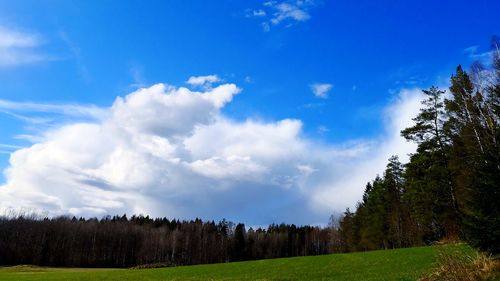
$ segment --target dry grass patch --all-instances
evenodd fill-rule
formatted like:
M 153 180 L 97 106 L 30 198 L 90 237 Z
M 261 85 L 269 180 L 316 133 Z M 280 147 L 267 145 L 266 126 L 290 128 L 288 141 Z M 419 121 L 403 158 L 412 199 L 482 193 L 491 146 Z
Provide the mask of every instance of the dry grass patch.
M 494 258 L 490 255 L 473 251 L 468 251 L 461 248 L 456 248 L 448 251 L 440 250 L 438 256 L 438 268 L 434 273 L 427 277 L 421 279 L 421 281 L 489 281 L 500 280 L 500 261 Z

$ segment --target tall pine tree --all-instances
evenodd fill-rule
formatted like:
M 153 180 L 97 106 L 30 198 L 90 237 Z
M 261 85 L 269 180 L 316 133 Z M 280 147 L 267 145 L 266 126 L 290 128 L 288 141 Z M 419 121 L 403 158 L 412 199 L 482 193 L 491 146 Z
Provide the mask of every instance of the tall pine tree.
M 455 183 L 448 168 L 451 145 L 450 133 L 444 109 L 444 100 L 443 96 L 445 92 L 433 86 L 429 90 L 422 90 L 426 97 L 422 102 L 422 107 L 419 114 L 413 120 L 417 123 L 413 126 L 405 129 L 401 133 L 403 137 L 418 144 L 417 152 L 410 156 L 410 161 L 406 167 L 406 197 L 414 214 L 422 238 L 427 242 L 437 240 L 446 236 L 459 236 L 460 214 Z

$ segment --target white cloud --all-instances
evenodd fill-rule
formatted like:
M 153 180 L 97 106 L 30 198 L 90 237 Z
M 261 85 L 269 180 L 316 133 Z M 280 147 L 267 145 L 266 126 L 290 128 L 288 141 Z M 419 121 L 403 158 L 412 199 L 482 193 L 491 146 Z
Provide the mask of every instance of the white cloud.
M 25 141 L 32 143 L 36 143 L 45 141 L 44 137 L 36 134 L 19 134 L 12 137 L 15 139 Z
M 493 51 L 480 52 L 479 49 L 479 45 L 474 45 L 476 46 L 471 46 L 464 49 L 463 51 L 471 60 L 480 62 L 481 63 L 485 65 L 491 65 L 493 61 L 493 55 L 494 55 Z
M 266 20 L 261 23 L 263 30 L 267 32 L 271 30 L 271 25 L 277 26 L 284 22 L 287 22 L 287 27 L 299 22 L 305 22 L 311 18 L 309 11 L 310 8 L 316 5 L 314 1 L 308 0 L 303 1 L 299 0 L 300 1 L 284 1 L 280 2 L 276 1 L 268 1 L 263 3 L 262 9 L 254 10 L 248 8 L 246 15 L 248 17 L 252 17 L 265 18 Z
M 263 6 L 270 7 L 274 6 L 275 4 L 276 6 L 277 1 L 267 1 L 263 3 Z
M 298 106 L 297 109 L 302 110 L 319 109 L 323 108 L 326 104 L 327 103 L 321 102 L 317 103 L 309 103 L 303 104 Z
M 105 109 L 92 105 L 86 106 L 87 105 L 65 104 L 51 104 L 45 103 L 23 102 L 18 102 L 0 99 L 0 111 L 15 112 L 29 112 L 50 113 L 61 114 L 69 116 L 78 117 L 85 117 L 90 118 L 101 119 L 105 117 L 108 113 Z M 42 119 L 38 118 L 37 120 L 39 121 Z
M 24 32 L 17 31 L 13 29 L 2 26 L 0 26 L 0 67 L 14 66 L 18 65 L 38 62 L 50 59 L 50 57 L 42 54 L 35 49 L 40 46 L 42 42 L 41 38 L 38 35 Z
M 315 84 L 309 85 L 313 93 L 316 97 L 323 98 L 327 98 L 328 96 L 329 91 L 331 90 L 333 86 L 332 84 L 324 83 L 319 83 Z
M 324 134 L 330 131 L 326 126 L 319 126 L 317 130 L 319 132 L 317 133 Z
M 288 19 L 300 22 L 307 21 L 310 17 L 309 13 L 299 7 L 302 5 L 295 5 L 288 3 L 279 3 L 274 6 L 276 10 L 272 19 L 270 20 L 272 24 L 277 25 L 283 21 Z
M 16 149 L 18 149 L 22 148 L 21 146 L 8 144 L 0 144 L 0 148 Z
M 266 12 L 264 10 L 260 9 L 258 10 L 254 10 L 252 11 L 252 15 L 257 17 L 261 17 L 266 15 Z
M 209 75 L 205 76 L 193 76 L 189 78 L 186 82 L 188 84 L 195 86 L 199 86 L 210 85 L 214 83 L 220 82 L 222 80 L 216 75 Z
M 5 154 L 9 154 L 16 150 L 23 148 L 22 146 L 10 144 L 1 144 L 0 142 L 0 153 Z
M 265 32 L 269 32 L 271 30 L 270 25 L 268 22 L 264 22 L 261 24 L 263 29 Z
M 141 68 L 136 66 L 132 66 L 129 70 L 130 75 L 132 79 L 132 82 L 129 86 L 130 88 L 135 89 L 146 87 L 146 85 L 145 80 L 143 76 L 142 70 Z
M 62 40 L 70 52 L 75 62 L 80 76 L 85 82 L 90 82 L 91 78 L 90 74 L 85 64 L 84 63 L 83 57 L 82 57 L 80 48 L 78 47 L 66 32 L 60 30 L 59 35 L 60 39 Z
M 27 34 L 9 30 L 3 27 L 0 27 L 0 48 L 17 48 L 32 47 L 36 47 L 39 43 L 39 38 L 35 35 L 31 34 Z
M 191 163 L 191 168 L 196 172 L 208 177 L 219 179 L 233 178 L 237 180 L 255 180 L 255 175 L 260 175 L 266 172 L 267 168 L 254 161 L 248 156 L 231 155 L 223 158 L 217 156 L 202 160 L 197 160 Z
M 325 207 L 330 206 L 347 205 L 343 202 L 350 202 L 350 207 L 354 207 L 356 201 L 360 200 L 365 186 L 367 182 L 373 180 L 376 174 L 382 174 L 387 163 L 387 159 L 393 155 L 398 155 L 403 163 L 409 160 L 408 154 L 416 151 L 416 145 L 407 141 L 400 136 L 400 131 L 405 128 L 413 124 L 412 118 L 417 115 L 421 105 L 421 101 L 423 97 L 420 89 L 416 88 L 412 89 L 403 89 L 396 98 L 383 111 L 385 132 L 371 143 L 366 151 L 354 161 L 347 163 L 343 169 L 346 173 L 339 173 L 338 178 L 331 182 L 327 182 L 322 186 L 318 187 L 318 191 L 313 195 L 316 205 Z M 339 186 L 343 188 L 334 188 L 334 185 Z
M 30 147 L 17 149 L 11 154 L 9 167 L 5 171 L 6 182 L 0 189 L 0 205 L 7 207 L 20 207 L 46 210 L 52 215 L 69 213 L 74 215 L 99 216 L 106 214 L 137 213 L 180 218 L 201 217 L 211 219 L 227 218 L 252 224 L 264 224 L 272 222 L 309 223 L 324 222 L 332 211 L 351 206 L 359 199 L 366 183 L 383 170 L 387 159 L 392 154 L 403 156 L 414 148 L 399 137 L 399 130 L 408 125 L 419 106 L 417 90 L 405 91 L 386 109 L 386 132 L 377 139 L 351 142 L 338 145 L 318 143 L 303 136 L 301 120 L 291 119 L 269 122 L 252 120 L 234 121 L 219 111 L 241 90 L 233 84 L 226 84 L 200 92 L 158 84 L 116 99 L 104 118 L 88 122 L 76 122 L 45 131 L 43 138 Z
M 244 82 L 247 83 L 252 83 L 255 81 L 251 78 L 253 77 L 247 76 L 244 78 Z

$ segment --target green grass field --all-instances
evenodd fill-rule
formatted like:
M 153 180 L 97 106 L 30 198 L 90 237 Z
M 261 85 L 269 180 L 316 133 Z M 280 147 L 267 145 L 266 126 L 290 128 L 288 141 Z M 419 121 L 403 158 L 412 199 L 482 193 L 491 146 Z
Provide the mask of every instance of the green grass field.
M 308 257 L 301 257 L 218 264 L 187 266 L 153 269 L 81 269 L 65 268 L 49 268 L 22 266 L 0 268 L 0 281 L 45 280 L 140 280 L 347 280 L 351 281 L 362 280 L 417 280 L 433 271 L 439 249 L 447 249 L 451 247 L 460 247 L 467 251 L 468 247 L 463 246 L 438 246 L 366 252 L 362 253 L 338 254 Z

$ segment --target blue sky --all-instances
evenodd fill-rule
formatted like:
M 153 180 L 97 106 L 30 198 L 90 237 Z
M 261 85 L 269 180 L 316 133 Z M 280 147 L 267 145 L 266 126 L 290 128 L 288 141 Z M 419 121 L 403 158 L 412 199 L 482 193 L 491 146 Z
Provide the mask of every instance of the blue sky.
M 492 36 L 500 33 L 500 23 L 497 18 L 500 5 L 498 1 L 305 1 L 136 1 L 0 1 L 0 65 L 0 169 L 15 167 L 9 180 L 5 175 L 1 178 L 6 188 L 16 189 L 17 169 L 30 171 L 24 162 L 37 157 L 21 157 L 15 164 L 9 164 L 9 158 L 14 151 L 50 142 L 51 136 L 66 126 L 83 122 L 104 124 L 103 117 L 77 111 L 82 108 L 106 111 L 118 97 L 124 97 L 135 90 L 161 83 L 208 93 L 219 85 L 235 84 L 241 92 L 214 109 L 216 117 L 230 120 L 239 126 L 251 119 L 263 126 L 275 124 L 281 120 L 299 120 L 301 124 L 297 139 L 325 149 L 361 149 L 365 146 L 374 151 L 391 135 L 387 112 L 404 103 L 410 92 L 433 85 L 445 86 L 456 65 L 460 63 L 466 66 L 486 53 Z M 308 195 L 297 193 L 283 197 L 281 189 L 276 196 L 289 199 L 262 201 L 276 211 L 274 216 L 252 215 L 250 210 L 234 211 L 229 203 L 224 210 L 232 219 L 249 221 L 256 224 L 298 218 L 287 215 L 287 208 L 311 208 L 301 204 Z M 362 184 L 347 200 L 330 200 L 332 208 L 314 209 L 295 220 L 300 223 L 317 223 L 327 219 L 327 213 L 355 204 L 354 199 L 364 189 Z M 324 186 L 326 179 L 313 179 L 318 169 L 311 164 L 348 167 L 373 156 L 371 152 L 352 160 L 333 159 L 329 165 L 317 159 L 302 160 L 295 166 L 312 168 L 309 185 Z M 195 212 L 172 212 L 178 216 L 202 216 L 218 218 L 225 213 L 214 207 L 220 201 L 215 200 L 202 203 L 190 201 L 183 205 L 206 204 L 200 215 Z M 200 183 L 218 187 L 251 185 L 251 181 L 240 179 L 229 183 L 217 176 L 203 174 L 209 178 Z M 84 214 L 96 205 L 71 208 L 72 200 L 60 199 L 59 212 Z M 218 81 L 201 85 L 187 84 L 188 77 L 216 75 Z M 250 154 L 225 156 L 227 161 L 253 161 L 259 157 Z M 144 210 L 132 207 L 103 209 L 108 212 Z M 196 160 L 221 159 L 222 155 L 202 155 L 206 158 Z M 30 207 L 38 206 L 36 200 L 24 198 Z M 143 209 L 157 215 L 168 214 L 168 210 L 154 211 Z M 253 189 L 253 199 L 262 200 L 262 195 Z M 367 178 L 384 167 L 366 171 Z M 228 191 L 224 196 L 226 203 L 235 195 Z M 13 205 L 14 191 L 7 200 Z M 44 187 L 40 187 L 40 192 L 46 194 Z M 50 165 L 42 161 L 39 165 Z

